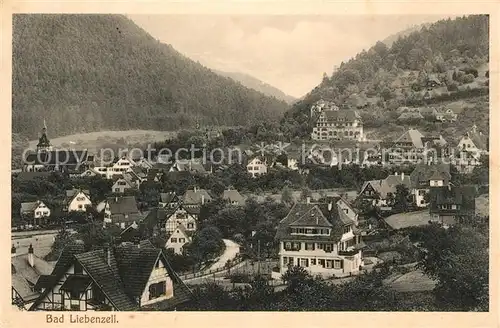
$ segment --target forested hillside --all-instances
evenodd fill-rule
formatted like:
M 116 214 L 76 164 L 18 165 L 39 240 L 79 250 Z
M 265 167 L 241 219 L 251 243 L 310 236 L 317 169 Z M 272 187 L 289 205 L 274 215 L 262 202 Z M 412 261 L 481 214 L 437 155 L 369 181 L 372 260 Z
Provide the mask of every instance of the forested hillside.
M 45 15 L 15 15 L 13 19 L 13 132 L 21 134 L 31 139 L 36 137 L 45 118 L 52 137 L 76 133 L 106 130 L 146 129 L 155 130 L 169 130 L 192 127 L 198 122 L 211 125 L 246 125 L 258 121 L 279 119 L 287 107 L 286 103 L 244 87 L 228 78 L 222 77 L 180 54 L 169 45 L 160 43 L 125 17 L 120 15 Z
M 403 106 L 439 106 L 446 102 L 488 95 L 489 76 L 488 66 L 489 58 L 489 17 L 485 15 L 472 15 L 455 19 L 442 20 L 430 25 L 425 25 L 419 30 L 399 38 L 389 47 L 382 42 L 378 42 L 371 48 L 358 54 L 347 62 L 343 62 L 331 76 L 325 75 L 322 82 L 303 99 L 294 104 L 286 114 L 281 124 L 284 134 L 294 137 L 307 137 L 311 130 L 311 125 L 309 107 L 320 98 L 359 109 L 367 128 L 378 128 L 385 126 L 383 132 L 387 133 L 387 123 L 395 120 L 398 114 L 397 109 Z M 473 110 L 479 113 L 476 117 L 471 117 L 470 113 L 459 115 L 458 125 L 476 124 L 487 133 L 488 123 L 484 118 L 488 112 L 488 104 L 487 100 Z M 429 92 L 425 88 L 425 80 L 432 75 L 441 81 L 440 87 Z
M 262 81 L 254 77 L 244 73 L 236 72 L 232 72 L 214 71 L 223 76 L 228 77 L 248 88 L 250 88 L 260 92 L 264 94 L 284 101 L 290 104 L 297 100 L 293 97 L 286 94 L 282 91 L 277 88 Z

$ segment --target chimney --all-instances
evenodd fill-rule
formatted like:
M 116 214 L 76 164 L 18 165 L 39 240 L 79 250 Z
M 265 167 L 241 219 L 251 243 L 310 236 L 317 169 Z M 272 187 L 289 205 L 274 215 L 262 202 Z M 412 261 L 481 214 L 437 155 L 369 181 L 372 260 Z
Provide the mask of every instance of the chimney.
M 306 199 L 306 203 L 309 204 L 310 204 L 311 197 L 308 196 Z
M 204 205 L 205 199 L 204 195 L 201 195 L 201 204 Z
M 28 249 L 28 262 L 31 267 L 34 267 L 34 253 L 33 248 L 31 243 Z

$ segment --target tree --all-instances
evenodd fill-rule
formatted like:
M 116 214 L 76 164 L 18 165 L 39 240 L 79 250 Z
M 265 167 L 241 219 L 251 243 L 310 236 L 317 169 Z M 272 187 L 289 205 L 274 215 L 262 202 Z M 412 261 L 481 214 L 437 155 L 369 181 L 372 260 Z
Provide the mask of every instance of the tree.
M 305 268 L 298 266 L 292 266 L 282 275 L 281 279 L 287 284 L 287 290 L 292 293 L 297 291 L 301 286 L 305 284 L 312 279 L 312 276 L 307 272 Z
M 283 187 L 281 195 L 281 201 L 286 204 L 289 205 L 291 205 L 294 201 L 294 199 L 291 191 L 289 187 L 288 186 L 284 186 L 286 187 Z
M 472 310 L 487 311 L 488 307 L 489 272 L 488 233 L 482 233 L 475 229 L 457 226 L 444 229 L 431 224 L 424 233 L 425 237 L 422 242 L 421 247 L 426 250 L 419 264 L 425 273 L 438 280 L 434 293 L 443 305 L 451 310 L 462 311 L 468 311 Z
M 400 212 L 406 212 L 409 210 L 410 204 L 409 200 L 410 196 L 409 188 L 405 185 L 401 184 L 396 186 L 396 193 L 394 197 L 394 209 Z
M 186 254 L 190 256 L 195 260 L 198 265 L 200 265 L 208 260 L 216 257 L 222 253 L 225 247 L 220 230 L 215 227 L 211 226 L 206 226 L 196 233 L 193 238 L 191 243 L 185 246 L 186 250 Z

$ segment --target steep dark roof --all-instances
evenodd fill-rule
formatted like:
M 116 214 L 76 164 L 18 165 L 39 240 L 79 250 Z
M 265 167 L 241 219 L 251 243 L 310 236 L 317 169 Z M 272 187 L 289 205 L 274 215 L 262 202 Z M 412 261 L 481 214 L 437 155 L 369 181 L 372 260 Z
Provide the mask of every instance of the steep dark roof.
M 434 179 L 440 179 L 444 180 L 444 184 L 447 185 L 451 179 L 450 170 L 450 164 L 446 164 L 442 163 L 429 165 L 424 163 L 418 163 L 410 176 L 411 184 L 413 188 L 420 187 L 429 187 L 429 180 Z
M 183 204 L 196 205 L 201 205 L 202 203 L 202 199 L 204 196 L 204 202 L 207 202 L 212 200 L 212 198 L 207 190 L 203 189 L 196 189 L 196 191 L 194 190 L 187 190 L 183 197 L 183 201 L 182 199 Z
M 449 188 L 447 187 L 430 188 L 430 213 L 445 214 L 467 215 L 471 216 L 475 214 L 475 206 L 476 186 L 465 185 L 463 186 L 458 186 Z M 439 207 L 443 205 L 459 205 L 457 209 L 443 209 Z
M 122 277 L 125 289 L 128 295 L 132 297 L 140 297 L 145 288 L 147 282 L 150 276 L 156 262 L 159 257 L 160 249 L 148 248 L 145 249 L 134 247 L 121 246 L 116 249 L 115 255 L 120 276 Z
M 48 280 L 54 281 L 55 284 L 67 271 L 73 263 L 75 254 L 79 254 L 85 251 L 83 243 L 75 243 L 65 247 L 62 252 L 57 261 L 50 275 L 51 278 L 44 277 L 39 286 L 45 285 Z M 47 288 L 33 304 L 30 308 L 30 310 L 35 309 L 41 302 L 50 291 L 50 288 Z
M 124 286 L 121 280 L 116 267 L 116 263 L 110 263 L 111 265 L 108 265 L 105 252 L 104 250 L 98 250 L 75 255 L 76 258 L 81 264 L 84 269 L 92 278 L 101 289 L 110 302 L 119 310 L 124 311 L 132 311 L 138 308 L 138 305 L 133 302 L 127 295 L 124 290 Z M 113 256 L 110 257 L 110 262 L 112 261 Z
M 60 290 L 67 291 L 75 291 L 82 292 L 86 290 L 86 289 L 90 284 L 92 280 L 88 275 L 70 275 L 65 281 L 63 284 L 60 288 Z
M 81 191 L 82 192 L 88 196 L 90 194 L 89 190 L 72 189 L 70 190 L 66 190 L 66 197 L 69 198 L 73 197 Z
M 341 110 L 329 111 L 324 111 L 323 113 L 328 121 L 338 121 L 340 120 L 349 122 L 359 118 L 357 114 L 354 110 L 346 109 L 339 109 Z
M 28 153 L 24 160 L 24 163 L 30 165 L 34 164 L 41 165 L 73 165 L 80 164 L 87 161 L 87 154 L 88 154 L 86 150 L 81 151 L 75 150 L 56 150 L 54 151 L 50 151 L 38 153 Z
M 120 197 L 109 197 L 107 201 L 109 205 L 110 211 L 113 214 L 126 214 L 139 213 L 136 200 L 134 196 L 124 196 Z
M 324 203 L 320 204 L 314 203 L 295 203 L 285 218 L 281 220 L 277 228 L 276 239 L 281 240 L 291 239 L 292 240 L 305 240 L 328 241 L 337 242 L 342 235 L 344 226 L 354 224 L 336 203 L 332 203 L 331 205 Z M 295 235 L 291 235 L 290 228 L 293 226 L 302 226 L 324 228 L 331 228 L 331 232 L 329 236 L 323 235 L 309 236 Z

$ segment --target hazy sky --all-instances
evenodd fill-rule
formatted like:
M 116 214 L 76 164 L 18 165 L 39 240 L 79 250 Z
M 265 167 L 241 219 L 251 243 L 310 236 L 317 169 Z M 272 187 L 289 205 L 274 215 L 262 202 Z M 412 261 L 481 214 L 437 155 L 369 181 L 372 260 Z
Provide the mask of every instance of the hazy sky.
M 129 17 L 154 37 L 165 43 L 171 44 L 176 50 L 210 68 L 220 70 L 247 73 L 280 89 L 291 96 L 301 97 L 321 82 L 323 72 L 332 73 L 334 67 L 347 60 L 362 50 L 367 49 L 378 41 L 414 25 L 436 21 L 445 17 L 432 15 L 392 16 L 306 16 L 208 15 L 130 15 Z

